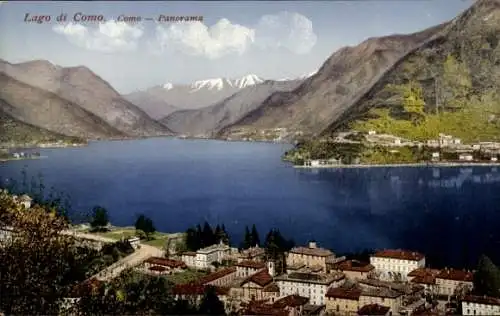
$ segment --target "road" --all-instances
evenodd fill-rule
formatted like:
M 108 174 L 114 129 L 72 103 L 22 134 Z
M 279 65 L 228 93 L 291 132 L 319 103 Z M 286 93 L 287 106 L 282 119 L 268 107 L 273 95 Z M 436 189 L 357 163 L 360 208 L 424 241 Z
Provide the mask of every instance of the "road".
M 140 248 L 135 250 L 133 253 L 126 257 L 125 257 L 91 277 L 103 281 L 107 281 L 119 276 L 122 271 L 140 264 L 148 258 L 153 256 L 162 257 L 164 256 L 164 252 L 158 248 L 140 243 Z M 117 240 L 97 235 L 86 233 L 78 232 L 71 230 L 60 232 L 65 235 L 71 235 L 77 238 L 92 240 L 105 243 L 113 243 Z
M 147 245 L 141 244 L 139 249 L 138 249 L 133 253 L 108 267 L 92 277 L 104 281 L 108 281 L 120 275 L 120 273 L 127 269 L 135 266 L 141 264 L 145 260 L 150 257 L 156 256 L 157 257 L 164 257 L 164 252 L 158 248 Z

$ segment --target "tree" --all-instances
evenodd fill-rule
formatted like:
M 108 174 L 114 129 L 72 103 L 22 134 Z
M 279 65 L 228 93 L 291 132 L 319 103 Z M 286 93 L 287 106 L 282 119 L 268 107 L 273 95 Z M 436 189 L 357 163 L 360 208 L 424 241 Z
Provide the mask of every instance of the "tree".
M 457 107 L 462 108 L 465 104 L 468 96 L 472 88 L 472 84 L 469 70 L 465 64 L 458 61 L 451 53 L 446 59 L 443 66 L 443 84 L 444 94 L 443 98 L 447 106 Z
M 151 219 L 142 214 L 138 217 L 138 218 L 135 224 L 135 228 L 142 231 L 146 234 L 146 238 L 149 240 L 152 233 L 153 233 L 157 230 L 156 229 Z
M 196 227 L 196 234 L 198 242 L 198 249 L 206 247 L 205 241 L 203 238 L 203 231 L 199 223 Z
M 230 243 L 230 239 L 229 235 L 226 230 L 225 226 L 223 223 L 221 230 L 221 239 L 224 244 L 229 245 Z
M 196 251 L 200 248 L 199 239 L 196 229 L 192 228 L 188 228 L 186 231 L 185 238 L 185 243 L 187 250 L 192 251 Z
M 225 310 L 224 305 L 217 296 L 215 287 L 211 286 L 207 286 L 205 290 L 204 296 L 200 305 L 199 313 L 203 315 L 225 315 Z
M 500 297 L 500 269 L 493 263 L 489 257 L 482 255 L 478 263 L 477 270 L 474 275 L 474 289 L 476 293 L 480 295 L 484 295 L 496 297 Z
M 8 315 L 23 315 L 57 314 L 61 297 L 73 283 L 76 271 L 72 266 L 72 262 L 79 263 L 84 261 L 77 249 L 74 241 L 71 237 L 61 235 L 60 232 L 68 228 L 68 224 L 64 218 L 58 216 L 55 209 L 49 210 L 36 205 L 27 210 L 17 205 L 2 205 L 3 211 L 8 213 L 9 225 L 14 229 L 11 238 L 2 240 L 0 248 L 0 310 Z
M 406 112 L 413 116 L 413 120 L 414 122 L 424 114 L 425 104 L 423 97 L 423 93 L 421 85 L 417 82 L 411 80 L 409 83 L 403 86 L 403 105 L 405 112 Z
M 215 236 L 214 232 L 208 222 L 205 222 L 203 228 L 202 235 L 204 246 L 205 247 L 215 244 Z
M 102 207 L 98 206 L 95 206 L 92 210 L 93 215 L 92 220 L 90 224 L 93 229 L 100 230 L 107 226 L 109 222 L 108 213 L 106 209 Z
M 253 224 L 251 232 L 251 245 L 252 247 L 256 246 L 260 246 L 260 240 L 258 232 L 256 228 L 255 224 Z
M 264 246 L 265 246 L 266 255 L 267 259 L 275 262 L 276 270 L 277 274 L 286 272 L 286 252 L 290 250 L 294 246 L 294 242 L 291 240 L 287 240 L 283 237 L 278 229 L 271 229 L 267 235 Z
M 244 249 L 248 249 L 248 248 L 252 247 L 252 238 L 251 233 L 248 227 L 249 226 L 245 226 L 245 230 L 244 239 L 242 244 L 242 248 Z

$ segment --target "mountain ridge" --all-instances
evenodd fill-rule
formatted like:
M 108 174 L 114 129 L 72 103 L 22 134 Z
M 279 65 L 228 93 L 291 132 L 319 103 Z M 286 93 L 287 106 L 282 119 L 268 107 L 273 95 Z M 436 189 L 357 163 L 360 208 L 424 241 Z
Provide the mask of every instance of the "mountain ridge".
M 166 127 L 152 119 L 141 109 L 124 98 L 106 81 L 85 66 L 65 67 L 58 66 L 44 60 L 35 60 L 16 64 L 0 60 L 0 71 L 13 78 L 32 86 L 54 93 L 67 100 L 77 104 L 101 118 L 110 125 L 127 135 L 135 137 L 167 135 L 172 133 Z
M 377 81 L 387 69 L 401 58 L 409 51 L 422 43 L 428 38 L 443 28 L 445 23 L 424 30 L 409 34 L 393 34 L 388 36 L 369 38 L 355 46 L 348 46 L 341 48 L 335 52 L 325 61 L 316 74 L 307 79 L 293 91 L 287 92 L 279 92 L 270 96 L 264 101 L 262 105 L 232 125 L 220 131 L 217 136 L 224 138 L 230 136 L 233 130 L 246 129 L 250 130 L 280 127 L 295 129 L 310 135 L 315 135 L 320 133 L 358 97 Z

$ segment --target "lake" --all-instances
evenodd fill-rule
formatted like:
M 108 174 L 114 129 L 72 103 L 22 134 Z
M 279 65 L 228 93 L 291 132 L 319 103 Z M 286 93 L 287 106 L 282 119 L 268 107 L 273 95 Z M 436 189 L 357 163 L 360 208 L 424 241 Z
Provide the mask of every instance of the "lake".
M 183 231 L 190 226 L 207 221 L 213 224 L 224 223 L 234 242 L 239 244 L 246 225 L 256 224 L 263 240 L 268 230 L 273 227 L 279 228 L 283 234 L 301 244 L 313 238 L 322 246 L 330 248 L 338 253 L 374 248 L 405 248 L 424 252 L 430 262 L 436 266 L 475 266 L 480 253 L 488 254 L 496 263 L 500 264 L 500 170 L 491 167 L 401 168 L 324 169 L 318 170 L 296 169 L 279 158 L 290 146 L 281 144 L 154 138 L 145 140 L 125 141 L 93 142 L 88 147 L 40 150 L 45 159 L 7 162 L 0 165 L 0 177 L 21 179 L 21 169 L 26 168 L 29 177 L 42 173 L 46 187 L 53 187 L 70 195 L 75 217 L 97 205 L 107 208 L 113 225 L 133 225 L 138 213 L 143 213 L 152 218 L 158 230 L 169 232 Z

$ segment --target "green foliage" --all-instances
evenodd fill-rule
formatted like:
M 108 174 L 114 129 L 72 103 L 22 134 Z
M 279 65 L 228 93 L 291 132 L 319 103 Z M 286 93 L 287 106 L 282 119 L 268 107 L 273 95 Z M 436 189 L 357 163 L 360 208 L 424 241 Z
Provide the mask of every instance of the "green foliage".
M 266 236 L 266 239 L 264 245 L 267 259 L 272 260 L 275 264 L 277 274 L 286 272 L 286 252 L 293 248 L 294 244 L 293 240 L 288 240 L 283 237 L 278 229 L 271 229 Z
M 260 246 L 261 244 L 259 235 L 255 225 L 254 223 L 252 226 L 251 234 L 251 238 L 252 246 Z
M 312 140 L 298 144 L 295 148 L 285 153 L 284 160 L 288 160 L 297 165 L 302 165 L 305 159 L 331 159 L 329 158 L 341 159 L 343 163 L 347 164 L 351 163 L 360 156 L 364 149 L 364 144 L 346 143 L 336 143 L 329 141 L 318 139 L 312 139 Z
M 467 99 L 472 87 L 471 77 L 467 66 L 463 63 L 458 62 L 454 56 L 450 54 L 446 59 L 443 66 L 442 92 L 445 105 L 449 107 L 462 108 L 467 104 Z
M 477 270 L 474 275 L 474 291 L 479 295 L 485 295 L 500 298 L 500 268 L 496 266 L 488 257 L 483 255 L 480 259 L 478 263 Z
M 207 286 L 201 303 L 199 309 L 199 313 L 203 315 L 225 315 L 224 305 L 217 296 L 215 288 L 212 286 Z
M 203 230 L 199 224 L 195 227 L 191 227 L 186 230 L 185 239 L 184 243 L 188 251 L 196 251 L 199 249 L 210 246 L 217 243 L 222 242 L 229 245 L 229 236 L 225 229 L 224 225 L 217 230 L 217 228 L 214 230 L 206 221 L 204 224 Z
M 136 221 L 135 226 L 136 229 L 145 233 L 146 239 L 150 240 L 150 235 L 157 231 L 154 225 L 152 220 L 144 215 L 145 214 L 140 214 L 142 215 L 139 215 Z
M 96 206 L 92 208 L 92 213 L 93 215 L 92 220 L 90 224 L 93 229 L 100 230 L 107 226 L 109 222 L 108 213 L 106 209 L 100 206 Z

